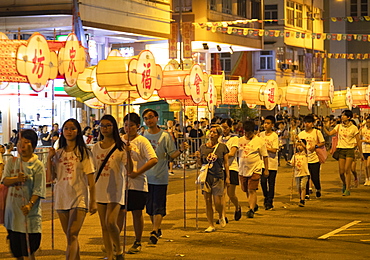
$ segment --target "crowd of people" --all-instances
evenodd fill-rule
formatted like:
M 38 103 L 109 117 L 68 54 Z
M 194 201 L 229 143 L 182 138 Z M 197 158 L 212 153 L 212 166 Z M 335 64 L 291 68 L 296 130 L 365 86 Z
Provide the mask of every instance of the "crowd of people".
M 103 242 L 102 248 L 108 259 L 123 259 L 124 249 L 120 242 L 120 234 L 125 225 L 127 211 L 131 211 L 135 236 L 135 241 L 126 253 L 134 254 L 140 252 L 144 226 L 143 209 L 150 217 L 152 227 L 149 237 L 150 243 L 157 244 L 162 234 L 161 224 L 166 214 L 166 200 L 169 175 L 173 174 L 173 160 L 182 154 L 191 151 L 202 176 L 199 181 L 205 202 L 208 225 L 204 232 L 209 233 L 216 231 L 216 224 L 223 228 L 229 223 L 225 212 L 226 196 L 235 207 L 234 220 L 239 221 L 242 216 L 242 209 L 236 194 L 237 185 L 245 192 L 248 202 L 248 209 L 244 210 L 247 218 L 253 218 L 258 209 L 257 189 L 261 186 L 265 211 L 274 208 L 275 187 L 279 166 L 283 159 L 288 166 L 293 166 L 299 200 L 298 206 L 303 207 L 313 194 L 319 199 L 322 195 L 320 172 L 323 156 L 319 149 L 337 154 L 339 172 L 342 182 L 342 196 L 350 196 L 352 186 L 359 184 L 354 165 L 358 159 L 366 160 L 366 186 L 370 186 L 370 116 L 359 117 L 348 110 L 343 111 L 340 117 L 310 115 L 295 117 L 282 113 L 249 119 L 242 122 L 226 118 L 202 119 L 191 124 L 187 119 L 181 127 L 177 121 L 168 120 L 166 130 L 158 125 L 159 116 L 156 110 L 146 109 L 141 116 L 131 112 L 125 116 L 123 129 L 119 129 L 116 119 L 110 115 L 104 115 L 95 126 L 82 129 L 77 119 L 67 119 L 59 130 L 59 125 L 54 125 L 52 133 L 38 136 L 34 130 L 23 130 L 16 134 L 18 157 L 8 156 L 7 162 L 3 160 L 3 155 L 12 151 L 12 147 L 0 145 L 0 163 L 1 193 L 7 195 L 2 220 L 7 230 L 11 253 L 20 260 L 29 256 L 32 260 L 41 242 L 41 201 L 46 195 L 45 169 L 55 182 L 55 208 L 67 240 L 66 259 L 80 259 L 78 236 L 87 213 L 99 213 Z M 45 167 L 34 152 L 39 140 L 54 136 L 58 136 L 50 147 Z M 214 207 L 219 217 L 214 221 Z M 142 129 L 141 120 L 147 128 Z

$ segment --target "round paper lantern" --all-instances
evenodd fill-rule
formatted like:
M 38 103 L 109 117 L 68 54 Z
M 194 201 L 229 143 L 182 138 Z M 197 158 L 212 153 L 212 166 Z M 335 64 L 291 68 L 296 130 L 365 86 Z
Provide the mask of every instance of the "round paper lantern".
M 293 106 L 295 105 L 299 105 L 308 106 L 310 110 L 311 109 L 315 99 L 314 96 L 314 90 L 313 84 L 298 84 L 292 83 L 287 87 L 286 98 L 288 104 Z
M 225 75 L 223 71 L 221 75 L 210 75 L 213 77 L 215 88 L 216 86 L 217 96 L 217 104 L 221 104 L 222 102 L 222 89 L 223 83 L 225 80 Z
M 96 66 L 90 66 L 92 67 L 85 68 L 85 69 L 82 73 L 78 75 L 77 82 L 77 86 L 83 91 L 88 92 L 92 92 L 91 84 L 97 82 L 92 82 L 97 80 L 91 76 L 92 75 L 92 71 L 94 70 Z
M 112 50 L 109 54 L 106 60 L 102 60 L 98 63 L 96 71 L 96 78 L 99 86 L 105 88 L 109 92 L 135 91 L 136 91 L 136 86 L 132 86 L 129 81 L 128 70 L 129 63 L 131 59 L 122 57 L 120 53 L 116 50 Z
M 143 50 L 145 51 L 141 51 L 137 59 L 135 58 L 131 59 L 129 66 L 129 80 L 130 84 L 137 87 L 137 91 L 143 99 L 148 100 L 152 95 L 155 90 L 159 90 L 162 85 L 162 70 L 161 66 L 155 63 L 155 59 L 153 53 L 147 50 Z
M 246 84 L 242 84 L 242 91 L 241 95 L 243 100 L 247 103 L 248 107 L 253 108 L 257 105 L 265 105 L 266 109 L 270 110 L 274 109 L 277 103 L 278 99 L 278 91 L 277 84 L 274 80 L 270 80 L 265 83 L 261 82 L 254 78 L 250 78 Z
M 203 99 L 204 94 L 208 89 L 208 77 L 207 73 L 204 73 L 201 68 L 198 64 L 194 64 L 191 68 L 189 75 L 186 76 L 184 80 L 184 84 L 185 94 L 189 96 L 191 96 L 192 100 L 197 104 L 199 104 Z
M 353 84 L 351 91 L 353 103 L 354 106 L 363 105 L 369 105 L 368 92 L 369 94 L 369 87 L 357 87 L 354 85 Z
M 67 38 L 64 48 L 60 48 L 58 55 L 59 73 L 65 77 L 66 83 L 70 86 L 75 85 L 79 74 L 83 72 L 85 68 L 86 60 L 86 55 L 85 50 L 80 44 L 77 37 L 74 33 L 70 33 Z
M 158 94 L 161 98 L 170 99 L 191 99 L 191 97 L 185 94 L 184 83 L 185 77 L 191 72 L 188 70 L 176 70 L 170 69 L 172 70 L 163 70 L 163 78 L 162 87 L 158 90 Z
M 284 87 L 279 87 L 278 90 L 278 97 L 277 104 L 281 107 L 288 107 L 288 101 L 286 100 L 286 96 L 287 86 L 282 86 Z
M 102 109 L 104 108 L 104 104 L 101 102 L 95 97 L 96 98 L 94 98 L 87 100 L 84 102 L 88 107 L 96 109 Z
M 222 86 L 222 104 L 235 105 L 237 105 L 241 106 L 242 104 L 243 99 L 241 94 L 243 91 L 242 86 L 242 82 L 241 77 L 238 77 L 238 80 L 224 80 Z
M 348 109 L 347 102 L 346 103 L 346 98 L 347 90 L 342 90 L 340 91 L 334 91 L 333 99 L 329 106 L 332 110 L 339 109 Z
M 38 92 L 44 89 L 49 79 L 55 79 L 57 75 L 58 68 L 58 64 L 57 57 L 56 53 L 50 50 L 47 42 L 44 36 L 38 33 L 34 33 L 28 40 L 26 45 L 19 45 L 17 52 L 17 57 L 16 66 L 19 74 L 26 76 L 30 85 L 34 91 Z
M 315 90 L 315 101 L 328 101 L 328 100 L 332 101 L 333 97 L 334 89 L 333 81 L 331 78 L 330 81 L 313 81 L 313 83 Z
M 95 96 L 93 92 L 86 92 L 81 90 L 77 85 L 71 86 L 71 87 L 66 84 L 64 86 L 64 90 L 68 95 L 72 97 L 76 97 L 77 101 L 82 102 L 84 102 L 90 99 L 95 98 Z

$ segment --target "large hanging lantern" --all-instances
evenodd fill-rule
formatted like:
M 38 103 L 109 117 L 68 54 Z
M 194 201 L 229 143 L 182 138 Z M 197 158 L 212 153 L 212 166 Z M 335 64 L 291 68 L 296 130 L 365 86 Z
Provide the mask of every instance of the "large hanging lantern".
M 353 102 L 352 100 L 354 106 L 365 105 L 369 105 L 369 93 L 370 87 L 356 87 L 354 84 L 351 89 L 352 98 Z
M 315 101 L 315 90 L 313 84 L 306 84 L 292 83 L 292 82 L 287 86 L 286 99 L 289 105 L 294 106 L 296 105 L 303 106 L 307 106 L 310 110 Z
M 170 99 L 177 99 L 181 100 L 186 99 L 191 99 L 191 97 L 187 95 L 186 95 L 184 87 L 184 80 L 187 75 L 190 74 L 190 70 L 179 70 L 175 69 L 174 70 L 172 66 L 166 66 L 164 71 L 163 69 L 163 78 L 162 87 L 158 90 L 158 94 L 161 98 Z
M 66 83 L 70 86 L 75 85 L 79 74 L 83 72 L 85 68 L 86 60 L 86 55 L 85 50 L 80 44 L 77 37 L 74 33 L 70 33 L 67 38 L 64 48 L 60 48 L 58 55 L 59 73 L 65 77 Z
M 334 91 L 333 100 L 329 105 L 329 106 L 332 110 L 341 109 L 348 109 L 347 92 L 349 90 L 343 90 L 339 91 Z
M 244 102 L 245 101 L 249 107 L 253 108 L 257 105 L 265 105 L 266 109 L 270 110 L 274 109 L 277 103 L 278 99 L 278 89 L 277 84 L 274 80 L 270 80 L 265 83 L 263 82 L 258 82 L 258 79 L 252 78 L 248 80 L 248 82 L 242 85 L 242 91 L 241 95 Z
M 95 82 L 92 81 L 96 81 L 96 78 L 94 78 L 90 75 L 92 75 L 92 71 L 94 70 L 96 66 L 90 66 L 92 67 L 85 68 L 85 69 L 82 73 L 78 75 L 77 82 L 77 86 L 83 91 L 88 92 L 92 92 L 92 88 L 91 84 Z
M 315 81 L 314 79 L 313 83 L 315 90 L 315 101 L 332 101 L 334 92 L 334 88 L 333 81 L 331 78 L 329 81 Z
M 84 102 L 88 107 L 96 109 L 102 109 L 104 108 L 104 104 L 101 102 L 96 98 L 92 98 L 92 99 L 87 100 Z
M 277 104 L 281 107 L 288 107 L 289 105 L 287 99 L 286 101 L 286 96 L 287 86 L 282 86 L 284 87 L 278 87 L 278 95 Z
M 207 73 L 204 73 L 201 68 L 198 64 L 194 64 L 196 65 L 193 65 L 190 71 L 189 75 L 186 76 L 184 80 L 184 84 L 185 94 L 189 96 L 191 96 L 192 100 L 197 104 L 201 102 L 203 100 L 204 94 L 208 89 L 208 77 Z
M 29 83 L 33 90 L 37 92 L 42 91 L 45 87 L 49 79 L 55 79 L 57 75 L 58 69 L 58 61 L 56 53 L 50 50 L 47 43 L 46 39 L 42 35 L 38 33 L 34 33 L 29 39 L 25 45 L 19 45 L 17 52 L 17 56 L 16 67 L 19 74 L 26 76 Z
M 218 99 L 216 86 L 215 85 L 213 76 L 211 74 L 208 79 L 208 91 L 205 93 L 204 98 L 207 103 L 207 105 L 209 112 L 213 114 L 216 106 L 217 104 L 217 99 Z
M 96 78 L 99 86 L 105 88 L 109 92 L 135 91 L 136 91 L 136 87 L 131 85 L 129 81 L 128 70 L 129 63 L 131 59 L 122 57 L 118 50 L 112 50 L 109 54 L 106 60 L 101 60 L 98 64 L 96 70 Z
M 237 80 L 224 80 L 222 86 L 222 104 L 233 105 L 237 105 L 241 106 L 243 101 L 241 93 L 242 93 L 242 80 L 240 76 L 239 76 Z
M 143 50 L 145 51 L 141 51 L 137 59 L 135 58 L 131 59 L 129 66 L 129 81 L 132 86 L 136 86 L 137 90 L 140 95 L 144 100 L 148 100 L 153 94 L 155 90 L 159 90 L 162 85 L 162 70 L 161 66 L 155 63 L 155 59 L 153 53 L 147 50 Z
M 69 96 L 77 98 L 76 99 L 76 100 L 82 103 L 90 99 L 95 98 L 95 96 L 93 92 L 92 91 L 88 92 L 82 91 L 77 85 L 71 86 L 71 87 L 66 84 L 64 86 L 64 90 Z
M 222 89 L 223 83 L 225 80 L 225 75 L 223 70 L 221 75 L 210 75 L 213 77 L 215 88 L 216 86 L 217 96 L 217 104 L 221 104 L 222 102 Z

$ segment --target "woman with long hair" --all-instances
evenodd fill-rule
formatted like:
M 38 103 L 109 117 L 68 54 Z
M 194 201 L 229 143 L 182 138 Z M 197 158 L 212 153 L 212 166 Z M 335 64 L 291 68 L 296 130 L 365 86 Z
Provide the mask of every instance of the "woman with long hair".
M 55 192 L 55 207 L 59 217 L 63 230 L 66 235 L 67 240 L 66 259 L 80 259 L 80 250 L 78 240 L 78 236 L 85 218 L 88 211 L 92 214 L 96 213 L 97 209 L 95 198 L 95 191 L 94 174 L 95 170 L 91 154 L 88 149 L 84 141 L 80 124 L 77 120 L 71 118 L 64 122 L 61 131 L 61 136 L 59 140 L 59 148 L 56 152 L 54 148 L 49 148 L 49 153 L 47 163 L 47 169 L 49 174 L 56 179 Z
M 101 140 L 93 146 L 92 151 L 96 173 L 95 171 L 96 189 L 96 198 L 98 210 L 102 231 L 104 246 L 109 260 L 116 259 L 123 259 L 123 250 L 120 244 L 120 231 L 117 222 L 121 206 L 125 204 L 125 177 L 127 173 L 132 171 L 132 162 L 128 148 L 123 142 L 120 137 L 117 123 L 114 117 L 110 115 L 105 115 L 101 118 L 100 125 L 100 134 Z M 113 246 L 115 247 L 116 254 L 114 257 Z M 106 160 L 105 166 L 101 164 Z

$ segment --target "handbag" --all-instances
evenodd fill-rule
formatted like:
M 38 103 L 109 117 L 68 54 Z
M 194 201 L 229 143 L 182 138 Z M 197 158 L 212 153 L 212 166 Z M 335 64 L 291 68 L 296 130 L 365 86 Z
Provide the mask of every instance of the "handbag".
M 4 224 L 5 217 L 5 213 L 6 201 L 8 190 L 8 186 L 6 186 L 2 184 L 0 184 L 0 224 Z
M 328 156 L 327 151 L 325 145 L 324 146 L 315 148 L 316 153 L 319 159 L 320 164 L 326 163 L 325 162 Z M 317 141 L 319 142 L 318 136 L 318 132 L 316 132 L 317 134 Z M 317 129 L 316 131 L 318 131 Z
M 102 171 L 106 164 L 109 158 L 112 154 L 117 148 L 116 144 L 110 151 L 105 158 L 100 167 L 96 177 L 95 179 L 95 183 L 97 182 L 100 176 Z
M 199 169 L 199 174 L 197 178 L 195 183 L 198 184 L 204 184 L 206 180 L 208 172 L 209 167 L 210 169 L 211 162 L 210 162 L 206 164 L 203 164 L 200 170 Z M 219 143 L 218 143 L 212 152 L 213 154 L 217 150 Z
M 334 152 L 332 156 L 334 159 L 338 161 L 339 159 L 339 149 L 337 148 Z
M 337 147 L 339 137 L 338 136 L 338 132 L 332 139 L 332 150 L 334 150 L 333 154 L 332 152 L 332 157 L 336 160 L 338 161 L 339 159 L 339 149 Z M 338 131 L 339 133 L 340 126 L 339 124 Z

